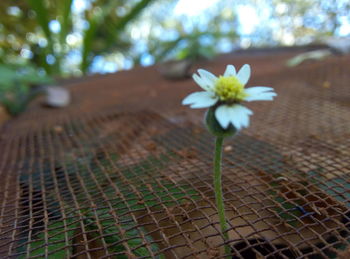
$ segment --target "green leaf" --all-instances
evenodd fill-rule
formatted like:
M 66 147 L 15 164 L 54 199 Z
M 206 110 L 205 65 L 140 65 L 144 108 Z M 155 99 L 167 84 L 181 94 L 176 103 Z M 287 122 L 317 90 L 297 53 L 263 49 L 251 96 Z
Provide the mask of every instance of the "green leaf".
M 84 31 L 83 41 L 82 52 L 82 56 L 81 69 L 84 74 L 86 73 L 88 69 L 91 64 L 92 59 L 91 55 L 92 53 L 91 52 L 93 40 L 94 39 L 100 18 L 98 17 L 94 17 L 88 21 L 89 23 L 89 28 Z
M 113 253 L 122 253 L 127 251 L 121 241 L 122 236 L 127 238 L 128 246 L 132 249 L 134 254 L 139 257 L 150 257 L 150 253 L 148 249 L 144 245 L 144 240 L 140 236 L 139 232 L 141 231 L 150 245 L 150 249 L 154 252 L 160 251 L 158 245 L 154 242 L 152 238 L 143 227 L 138 226 L 132 219 L 131 217 L 125 216 L 121 216 L 119 223 L 119 227 L 125 231 L 123 235 L 120 232 L 116 224 L 114 219 L 111 219 L 108 209 L 98 209 L 97 211 L 100 224 L 101 224 L 104 236 L 104 240 L 109 247 L 109 251 Z M 95 237 L 99 237 L 98 229 L 94 215 L 93 211 L 85 210 L 84 214 L 86 215 L 85 222 L 86 229 L 90 231 L 91 235 Z M 125 255 L 119 255 L 115 258 L 125 259 L 129 258 Z M 164 259 L 164 255 L 160 255 L 155 258 Z M 119 210 L 115 210 L 119 213 L 122 212 Z
M 39 74 L 37 68 L 29 64 L 19 65 L 0 65 L 0 78 L 3 80 L 0 80 L 0 101 L 11 115 L 17 115 L 24 111 L 26 107 L 30 100 L 34 98 L 34 97 L 41 92 L 35 91 L 31 91 L 31 86 L 35 85 L 39 85 L 53 83 L 54 81 L 50 76 L 44 75 Z
M 44 258 L 46 250 L 48 254 L 49 254 L 47 258 L 53 258 L 51 259 L 60 258 L 67 258 L 67 253 L 70 254 L 71 252 L 71 244 L 73 237 L 74 232 L 77 227 L 77 223 L 73 223 L 73 218 L 66 218 L 68 219 L 53 222 L 49 223 L 46 230 L 44 230 L 32 239 L 34 240 L 27 245 L 28 246 L 30 245 L 29 257 L 40 256 Z M 25 254 L 19 257 L 21 259 L 28 258 Z M 47 236 L 44 235 L 47 230 Z M 66 227 L 64 224 L 65 221 Z M 67 241 L 69 242 L 67 245 Z
M 113 176 L 113 181 L 124 197 L 116 197 L 115 193 L 115 189 L 110 186 L 106 188 L 105 193 L 113 203 L 113 209 L 119 218 L 119 226 L 126 232 L 122 235 L 115 224 L 115 220 L 111 218 L 109 209 L 101 208 L 97 209 L 98 217 L 100 224 L 101 224 L 105 242 L 110 245 L 109 250 L 115 253 L 123 253 L 126 249 L 120 240 L 126 237 L 128 245 L 137 257 L 145 257 L 149 258 L 151 256 L 150 252 L 144 245 L 144 241 L 140 237 L 140 230 L 147 240 L 150 248 L 154 254 L 159 252 L 160 248 L 146 229 L 139 226 L 128 213 L 131 211 L 142 210 L 146 207 L 160 207 L 160 203 L 168 207 L 188 202 L 188 198 L 195 200 L 200 198 L 199 193 L 188 184 L 176 184 L 167 180 L 162 180 L 158 183 L 153 181 L 149 182 L 152 190 L 138 179 L 144 178 L 153 173 L 157 173 L 161 169 L 165 169 L 170 160 L 170 156 L 177 156 L 172 153 L 168 153 L 157 156 L 150 156 L 132 166 L 125 167 L 116 165 L 124 176 L 129 179 L 142 195 L 142 202 L 139 197 L 130 186 L 124 184 L 122 180 L 117 176 Z M 96 237 L 99 235 L 95 217 L 91 210 L 87 209 L 82 213 L 86 215 L 85 224 L 89 230 L 96 230 Z M 108 168 L 108 162 L 103 159 L 98 162 L 104 165 L 104 169 Z M 160 259 L 166 258 L 161 253 L 155 258 Z M 116 258 L 127 259 L 123 254 Z M 98 175 L 98 168 L 94 168 L 94 172 Z
M 125 28 L 125 27 L 130 21 L 134 19 L 154 0 L 140 0 L 131 10 L 131 11 L 119 20 L 115 27 L 115 31 L 119 31 Z
M 48 42 L 47 48 L 46 49 L 42 54 L 41 59 L 44 63 L 43 66 L 47 72 L 48 74 L 60 73 L 60 57 L 57 56 L 54 50 L 54 44 L 52 34 L 49 27 L 50 20 L 48 14 L 51 14 L 50 10 L 46 7 L 45 2 L 44 0 L 28 0 L 29 4 L 36 14 L 36 19 L 38 23 L 43 31 Z M 51 54 L 55 56 L 56 60 L 55 64 L 52 66 L 46 63 L 46 56 L 47 54 Z
M 66 44 L 65 39 L 66 41 L 66 36 L 67 36 L 71 28 L 72 21 L 71 20 L 71 12 L 72 8 L 71 8 L 73 1 L 74 0 L 61 0 L 57 2 L 60 4 L 60 8 L 59 8 L 61 13 L 60 16 L 60 22 L 61 26 L 60 37 L 61 44 Z
M 37 20 L 43 31 L 46 37 L 49 41 L 50 42 L 52 42 L 52 37 L 51 32 L 49 28 L 49 23 L 50 21 L 47 15 L 48 14 L 48 10 L 45 6 L 45 1 L 43 0 L 28 0 L 29 3 L 31 7 L 35 12 L 37 17 Z
M 112 7 L 115 3 L 108 4 L 103 8 L 101 12 L 89 19 L 87 19 L 89 23 L 89 28 L 84 31 L 84 35 L 82 52 L 82 56 L 81 69 L 83 73 L 86 73 L 91 64 L 94 55 L 92 48 L 93 42 L 95 39 L 96 33 L 99 27 L 103 26 L 107 27 L 108 34 L 106 39 L 107 43 L 107 49 L 112 45 L 118 44 L 118 33 L 125 29 L 125 28 L 132 20 L 136 19 L 139 14 L 154 0 L 141 0 L 124 16 L 115 23 L 111 20 L 107 20 L 108 15 L 113 8 Z
M 14 84 L 14 79 L 15 79 L 17 75 L 16 70 L 12 68 L 9 66 L 1 65 L 0 63 L 0 79 L 1 77 L 0 84 L 0 92 L 1 90 L 5 90 L 7 89 Z

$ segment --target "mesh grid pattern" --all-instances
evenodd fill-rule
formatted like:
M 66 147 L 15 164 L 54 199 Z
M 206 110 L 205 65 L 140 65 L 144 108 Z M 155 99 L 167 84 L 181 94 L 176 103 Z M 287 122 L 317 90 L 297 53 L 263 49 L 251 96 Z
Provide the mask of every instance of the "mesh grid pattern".
M 74 86 L 72 90 L 75 95 L 75 104 L 65 110 L 46 110 L 37 103 L 25 114 L 4 126 L 1 131 L 0 180 L 0 258 L 224 258 L 224 242 L 219 230 L 212 179 L 213 139 L 201 125 L 202 111 L 189 111 L 178 104 L 193 85 L 192 81 L 170 82 L 162 81 L 154 69 L 149 68 Z M 251 127 L 225 142 L 223 168 L 223 188 L 233 258 L 348 258 L 350 215 L 350 161 L 349 156 L 350 126 L 348 57 L 336 57 L 317 63 L 308 63 L 296 68 L 285 68 L 278 63 L 286 60 L 286 55 L 272 55 L 265 57 L 238 57 L 235 62 L 250 62 L 257 74 L 250 85 L 271 85 L 278 93 L 277 101 L 248 104 L 255 112 Z M 221 71 L 228 58 L 222 58 L 210 64 L 214 71 Z M 150 89 L 143 84 L 142 72 L 156 91 L 145 95 Z M 128 91 L 113 85 L 129 81 L 133 83 Z M 104 96 L 103 100 L 94 100 L 94 94 L 101 85 L 97 95 Z M 277 64 L 265 65 L 266 60 Z

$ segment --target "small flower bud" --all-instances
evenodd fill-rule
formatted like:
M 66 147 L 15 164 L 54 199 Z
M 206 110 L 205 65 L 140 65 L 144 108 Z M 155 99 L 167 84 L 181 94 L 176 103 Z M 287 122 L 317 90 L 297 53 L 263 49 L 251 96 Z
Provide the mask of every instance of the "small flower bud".
M 237 132 L 236 128 L 232 125 L 229 125 L 227 129 L 222 128 L 220 124 L 218 122 L 215 116 L 215 111 L 217 107 L 215 106 L 213 106 L 208 109 L 205 116 L 206 125 L 210 133 L 217 137 L 228 137 L 233 135 Z

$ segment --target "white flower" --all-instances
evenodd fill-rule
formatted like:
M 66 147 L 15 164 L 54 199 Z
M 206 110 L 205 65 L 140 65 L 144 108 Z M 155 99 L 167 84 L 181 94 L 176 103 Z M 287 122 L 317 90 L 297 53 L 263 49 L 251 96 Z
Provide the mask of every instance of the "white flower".
M 227 129 L 231 123 L 237 130 L 249 126 L 249 116 L 253 114 L 253 112 L 240 104 L 243 101 L 270 101 L 277 95 L 272 87 L 259 86 L 247 88 L 243 88 L 250 78 L 251 70 L 249 65 L 245 64 L 236 74 L 236 68 L 232 65 L 227 66 L 223 76 L 218 77 L 207 71 L 202 69 L 198 69 L 198 75 L 193 73 L 193 79 L 204 91 L 192 93 L 185 98 L 182 103 L 184 105 L 190 105 L 191 108 L 204 108 L 216 106 L 215 117 L 223 129 Z

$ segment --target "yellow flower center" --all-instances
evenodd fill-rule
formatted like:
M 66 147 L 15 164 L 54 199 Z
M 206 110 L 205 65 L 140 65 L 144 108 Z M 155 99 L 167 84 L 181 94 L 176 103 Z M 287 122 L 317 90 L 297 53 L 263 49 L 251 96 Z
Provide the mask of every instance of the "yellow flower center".
M 240 83 L 240 81 L 234 76 L 227 76 L 229 77 L 220 76 L 217 81 L 216 81 L 214 90 L 217 95 L 219 96 L 220 100 L 225 101 L 242 101 L 247 95 L 244 90 L 244 85 Z

